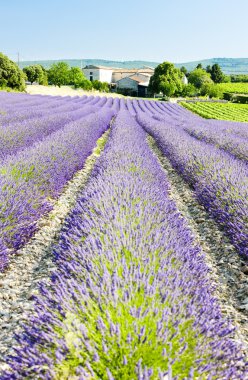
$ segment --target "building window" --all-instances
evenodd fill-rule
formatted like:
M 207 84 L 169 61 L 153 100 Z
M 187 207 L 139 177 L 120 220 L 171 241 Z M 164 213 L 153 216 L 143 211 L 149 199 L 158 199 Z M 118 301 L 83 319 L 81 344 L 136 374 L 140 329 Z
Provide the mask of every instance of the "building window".
M 90 81 L 93 81 L 93 72 L 90 72 Z

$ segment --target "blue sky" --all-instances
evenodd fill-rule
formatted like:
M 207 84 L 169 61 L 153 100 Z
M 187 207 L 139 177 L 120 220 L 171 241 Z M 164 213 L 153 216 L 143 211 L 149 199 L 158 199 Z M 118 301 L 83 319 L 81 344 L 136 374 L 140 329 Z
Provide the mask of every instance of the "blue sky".
M 248 20 L 248 0 L 237 0 L 233 1 L 223 0 L 128 0 L 17 0 L 0 0 L 0 51 L 15 59 L 19 50 L 21 60 L 55 59 L 70 58 L 100 58 L 114 60 L 148 60 L 158 62 L 166 60 L 174 62 L 185 62 L 193 60 L 216 57 L 248 57 Z

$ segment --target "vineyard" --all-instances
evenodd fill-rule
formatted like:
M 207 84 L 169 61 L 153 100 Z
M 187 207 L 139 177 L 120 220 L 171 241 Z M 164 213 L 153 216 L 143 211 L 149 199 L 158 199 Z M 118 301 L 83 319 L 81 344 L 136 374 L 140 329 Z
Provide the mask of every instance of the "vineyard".
M 182 104 L 189 109 L 176 104 L 134 99 L 97 97 L 67 97 L 0 93 L 0 271 L 0 317 L 0 380 L 36 379 L 77 380 L 86 379 L 125 380 L 248 379 L 248 174 L 248 124 L 237 121 L 248 121 L 247 106 L 211 103 Z M 238 120 L 233 122 L 214 118 Z M 212 120 L 204 119 L 191 111 Z
M 248 94 L 248 83 L 220 83 L 218 85 L 223 92 L 229 93 L 244 94 Z
M 226 103 L 202 102 L 198 102 L 192 103 L 180 102 L 184 107 L 192 111 L 205 118 L 210 119 L 228 120 L 232 121 L 243 122 L 248 122 L 248 105 L 244 104 Z

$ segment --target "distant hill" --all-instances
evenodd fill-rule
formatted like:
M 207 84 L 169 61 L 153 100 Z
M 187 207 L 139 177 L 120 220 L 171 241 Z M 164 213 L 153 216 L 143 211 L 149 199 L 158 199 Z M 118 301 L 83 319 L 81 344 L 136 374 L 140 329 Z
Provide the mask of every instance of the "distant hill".
M 178 64 L 174 64 L 178 67 L 184 66 L 190 71 L 194 69 L 197 65 L 197 64 L 201 63 L 204 68 L 208 65 L 212 65 L 211 66 L 216 63 L 220 65 L 221 68 L 225 74 L 248 74 L 248 58 L 210 58 L 212 59 L 198 60 L 200 61 L 187 62 Z
M 71 66 L 83 67 L 91 64 L 95 65 L 99 65 L 111 67 L 126 68 L 141 68 L 145 66 L 155 67 L 159 64 L 158 62 L 142 61 L 115 61 L 99 59 L 62 59 L 58 60 L 51 60 L 29 61 L 20 61 L 20 68 L 33 64 L 42 64 L 46 68 L 48 68 L 54 63 L 62 61 L 67 62 Z M 193 70 L 200 62 L 205 68 L 208 65 L 213 65 L 214 63 L 218 63 L 222 69 L 224 73 L 229 74 L 248 74 L 248 58 L 211 58 L 213 59 L 208 59 L 190 62 L 176 63 L 175 66 L 178 67 L 185 66 L 189 71 Z
M 99 59 L 59 59 L 60 60 L 28 61 L 21 61 L 20 63 L 20 67 L 22 68 L 29 65 L 34 64 L 40 64 L 44 66 L 45 68 L 49 68 L 53 63 L 61 62 L 62 61 L 68 63 L 69 66 L 74 67 L 84 67 L 87 65 L 98 65 L 110 67 L 123 68 L 140 68 L 144 66 L 156 67 L 159 63 L 155 62 L 141 61 L 115 61 Z

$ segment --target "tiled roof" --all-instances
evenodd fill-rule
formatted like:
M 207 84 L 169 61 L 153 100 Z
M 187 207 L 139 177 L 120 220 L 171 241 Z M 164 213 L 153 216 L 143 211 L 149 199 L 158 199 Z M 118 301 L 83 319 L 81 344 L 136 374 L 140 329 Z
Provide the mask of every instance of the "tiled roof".
M 148 86 L 150 77 L 152 76 L 148 75 L 143 75 L 142 73 L 143 78 L 140 77 L 142 76 L 137 75 L 133 75 L 122 78 L 116 81 L 117 82 L 122 81 L 120 80 L 125 80 L 129 79 L 134 81 L 138 83 L 140 85 L 144 86 Z
M 129 77 L 129 78 L 134 80 L 138 82 L 144 82 L 144 79 L 146 79 L 146 81 L 150 79 L 150 75 L 146 75 L 142 73 L 143 74 L 138 75 L 140 74 L 136 74 Z

